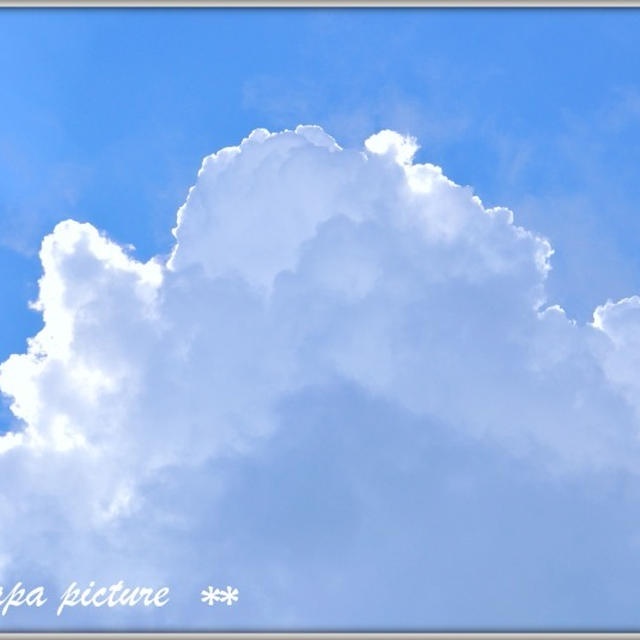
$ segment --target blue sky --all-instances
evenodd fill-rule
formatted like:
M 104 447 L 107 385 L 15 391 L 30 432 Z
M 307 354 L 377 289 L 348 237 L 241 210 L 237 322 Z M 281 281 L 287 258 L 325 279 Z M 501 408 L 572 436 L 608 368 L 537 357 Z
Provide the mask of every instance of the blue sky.
M 385 127 L 416 135 L 422 146 L 420 157 L 440 165 L 456 182 L 471 185 L 485 202 L 513 207 L 521 223 L 551 237 L 556 253 L 550 290 L 575 315 L 586 319 L 596 303 L 639 289 L 633 237 L 637 230 L 634 206 L 639 194 L 634 168 L 638 160 L 638 48 L 635 40 L 640 14 L 633 10 L 242 10 L 4 10 L 0 21 L 2 73 L 2 265 L 16 275 L 3 281 L 2 298 L 11 315 L 0 335 L 0 353 L 6 355 L 18 348 L 39 320 L 23 308 L 32 295 L 39 266 L 35 257 L 42 235 L 64 216 L 92 222 L 122 243 L 133 243 L 142 257 L 170 250 L 172 239 L 168 231 L 203 156 L 236 141 L 258 125 L 275 130 L 309 122 L 323 125 L 345 146 Z M 596 266 L 584 248 L 590 241 L 604 257 Z
M 26 306 L 38 297 L 41 241 L 63 219 L 87 222 L 127 249 L 128 267 L 84 227 L 57 228 L 47 267 L 84 303 L 62 303 L 55 292 L 43 303 L 60 322 L 77 322 L 77 361 L 96 367 L 95 423 L 74 399 L 74 370 L 50 350 L 51 370 L 37 375 L 9 368 L 0 382 L 5 395 L 0 430 L 18 432 L 24 423 L 44 433 L 61 417 L 105 452 L 122 437 L 122 461 L 103 453 L 116 481 L 94 482 L 77 502 L 40 491 L 31 466 L 16 454 L 6 465 L 27 477 L 23 497 L 33 505 L 31 557 L 21 547 L 25 523 L 10 508 L 5 519 L 17 533 L 3 540 L 1 558 L 18 557 L 0 580 L 118 579 L 118 570 L 130 565 L 132 580 L 173 579 L 176 602 L 172 610 L 152 619 L 93 613 L 54 621 L 15 611 L 15 625 L 295 628 L 637 628 L 640 621 L 637 443 L 637 328 L 633 301 L 603 310 L 600 334 L 589 327 L 596 306 L 640 293 L 638 165 L 640 160 L 640 11 L 632 9 L 440 9 L 408 10 L 2 9 L 0 13 L 0 362 L 26 350 L 26 340 L 42 328 L 42 315 Z M 386 128 L 419 140 L 413 163 L 433 163 L 458 185 L 470 185 L 487 209 L 500 206 L 513 210 L 515 223 L 539 235 L 525 240 L 499 221 L 476 228 L 469 202 L 445 185 L 433 201 L 459 210 L 452 249 L 429 236 L 428 252 L 400 230 L 385 234 L 359 217 L 374 199 L 381 211 L 413 210 L 397 185 L 397 165 L 382 160 L 407 143 L 384 137 L 365 170 L 353 154 L 319 156 L 331 145 L 310 130 L 248 143 L 228 171 L 222 160 L 212 160 L 185 212 L 175 263 L 155 312 L 175 329 L 156 344 L 138 336 L 148 301 L 138 290 L 154 280 L 139 264 L 167 260 L 176 243 L 171 231 L 204 157 L 239 142 L 260 126 L 274 132 L 317 124 L 345 149 L 363 149 L 364 140 Z M 208 618 L 196 595 L 212 578 L 210 569 L 241 585 L 245 606 Z M 87 554 L 67 568 L 45 560 L 38 539 L 63 552 L 67 528 Z M 119 544 L 138 534 L 165 549 L 167 566 L 133 546 L 134 562 Z M 546 288 L 545 306 L 559 304 L 567 315 L 533 316 L 538 285 Z M 96 568 L 86 559 L 107 540 L 113 569 Z M 533 256 L 544 250 L 543 235 L 554 249 L 545 283 Z M 110 503 L 115 520 L 96 525 L 87 504 Z M 100 379 L 117 386 L 120 374 L 136 383 L 101 401 Z M 404 593 L 393 606 L 377 604 L 382 589 Z M 468 264 L 492 274 L 479 286 L 465 270 Z M 308 209 L 315 218 L 314 236 L 300 220 Z M 82 457 L 75 478 L 84 479 L 92 466 Z M 154 461 L 134 478 L 140 456 Z M 8 403 L 19 396 L 23 407 L 11 414 Z M 202 420 L 211 422 L 214 436 L 199 431 Z M 78 262 L 65 263 L 65 241 Z M 371 294 L 371 272 L 384 283 Z M 127 275 L 109 284 L 113 268 Z M 257 291 L 267 281 L 269 304 Z M 217 401 L 207 406 L 209 383 Z M 169 443 L 155 450 L 148 438 Z

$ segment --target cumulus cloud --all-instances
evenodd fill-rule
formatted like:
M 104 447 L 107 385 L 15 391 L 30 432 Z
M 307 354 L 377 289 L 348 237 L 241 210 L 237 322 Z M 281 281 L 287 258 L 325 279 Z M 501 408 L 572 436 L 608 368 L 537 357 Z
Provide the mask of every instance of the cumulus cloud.
M 0 440 L 1 464 L 13 480 L 0 504 L 4 527 L 0 539 L 4 573 L 29 556 L 29 564 L 58 575 L 59 567 L 50 552 L 75 539 L 79 554 L 73 570 L 116 574 L 126 556 L 129 574 L 158 577 L 177 571 L 169 550 L 164 562 L 117 543 L 143 524 L 149 540 L 185 546 L 178 533 L 188 526 L 225 541 L 211 513 L 224 520 L 232 509 L 223 497 L 234 466 L 301 436 L 286 417 L 288 407 L 315 390 L 343 388 L 401 412 L 379 432 L 364 419 L 343 446 L 355 463 L 369 441 L 408 460 L 431 423 L 471 442 L 487 443 L 556 471 L 638 470 L 640 301 L 635 297 L 597 307 L 592 324 L 578 325 L 545 299 L 544 284 L 553 252 L 548 240 L 518 226 L 508 208 L 486 208 L 470 188 L 456 185 L 435 165 L 414 163 L 417 141 L 388 130 L 370 137 L 361 149 L 343 149 L 318 126 L 301 126 L 276 134 L 258 128 L 239 144 L 206 157 L 177 219 L 174 248 L 168 262 L 156 257 L 143 264 L 91 225 L 63 221 L 44 239 L 40 254 L 43 270 L 36 307 L 43 315 L 44 329 L 29 340 L 27 353 L 13 355 L 0 366 L 0 390 L 9 398 L 15 422 Z M 347 519 L 369 499 L 345 489 L 350 498 L 335 518 Z M 90 557 L 101 544 L 110 547 L 110 568 L 97 567 Z M 328 471 L 316 480 L 348 487 L 353 477 Z M 26 530 L 45 532 L 51 547 L 34 542 Z M 276 617 L 268 598 L 256 605 Z M 273 480 L 274 495 L 284 487 Z

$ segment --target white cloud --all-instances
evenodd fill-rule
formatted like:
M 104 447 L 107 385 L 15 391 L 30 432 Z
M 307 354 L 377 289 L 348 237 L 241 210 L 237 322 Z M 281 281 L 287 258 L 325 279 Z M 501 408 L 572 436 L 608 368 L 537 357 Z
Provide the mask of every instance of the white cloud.
M 76 567 L 88 565 L 93 544 L 131 518 L 154 510 L 151 486 L 170 471 L 175 484 L 205 463 L 253 453 L 278 429 L 281 403 L 304 390 L 343 381 L 413 414 L 434 419 L 456 432 L 497 443 L 517 455 L 529 455 L 559 469 L 611 468 L 638 471 L 639 302 L 636 297 L 597 308 L 593 325 L 577 326 L 557 307 L 545 307 L 544 283 L 552 251 L 546 239 L 517 226 L 507 208 L 486 209 L 469 188 L 456 185 L 434 165 L 412 163 L 417 141 L 387 130 L 370 137 L 362 150 L 344 149 L 317 126 L 273 134 L 259 128 L 241 143 L 206 158 L 177 220 L 175 248 L 167 265 L 156 259 L 141 264 L 89 224 L 62 221 L 42 243 L 39 308 L 45 328 L 29 342 L 28 353 L 11 356 L 0 368 L 0 387 L 19 422 L 0 442 L 4 463 L 14 479 L 0 509 L 11 530 L 0 537 L 0 551 L 17 562 L 25 547 L 22 531 L 38 522 L 55 537 L 84 541 Z M 161 511 L 177 527 L 183 510 L 178 497 Z M 56 564 L 42 545 L 30 547 L 34 563 Z M 155 559 L 139 559 L 139 572 L 153 572 Z M 211 490 L 213 503 L 221 490 L 216 481 Z M 161 538 L 162 525 L 149 534 Z

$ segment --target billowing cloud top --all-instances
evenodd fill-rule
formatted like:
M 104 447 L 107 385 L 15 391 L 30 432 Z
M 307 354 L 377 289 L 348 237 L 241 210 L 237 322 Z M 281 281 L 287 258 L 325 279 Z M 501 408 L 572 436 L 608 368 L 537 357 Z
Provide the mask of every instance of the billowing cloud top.
M 388 130 L 370 137 L 361 150 L 343 149 L 317 125 L 277 133 L 258 128 L 239 144 L 206 157 L 177 219 L 175 247 L 167 263 L 157 257 L 143 264 L 90 225 L 66 220 L 44 239 L 40 255 L 43 268 L 37 307 L 43 314 L 44 329 L 29 341 L 28 353 L 13 355 L 0 366 L 0 389 L 10 400 L 16 424 L 0 439 L 1 463 L 16 480 L 0 507 L 3 525 L 0 543 L 8 567 L 23 554 L 26 523 L 46 521 L 43 510 L 57 514 L 53 535 L 79 536 L 116 525 L 152 507 L 148 487 L 169 470 L 178 475 L 206 464 L 259 454 L 261 445 L 279 432 L 282 403 L 306 390 L 333 384 L 351 385 L 412 415 L 428 417 L 457 433 L 494 442 L 513 455 L 533 457 L 555 469 L 617 468 L 638 471 L 640 300 L 637 296 L 597 308 L 591 325 L 577 326 L 558 306 L 546 306 L 544 283 L 552 251 L 546 239 L 516 225 L 509 209 L 485 207 L 469 188 L 454 184 L 434 165 L 413 163 L 416 141 Z M 33 562 L 47 564 L 44 550 L 32 550 Z M 394 425 L 388 425 L 388 439 L 394 440 Z M 358 437 L 368 439 L 365 424 Z

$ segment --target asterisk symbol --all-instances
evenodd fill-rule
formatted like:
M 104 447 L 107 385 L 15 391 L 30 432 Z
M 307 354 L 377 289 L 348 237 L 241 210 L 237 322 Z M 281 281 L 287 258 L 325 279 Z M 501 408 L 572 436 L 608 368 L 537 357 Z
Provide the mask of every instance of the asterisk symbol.
M 207 586 L 209 587 L 201 592 L 202 598 L 201 597 L 202 602 L 206 603 L 211 607 L 215 602 L 220 600 L 220 590 L 216 588 L 215 590 L 212 586 Z
M 227 606 L 231 606 L 234 602 L 238 601 L 238 593 L 239 593 L 237 588 L 232 588 L 231 586 L 227 586 L 226 590 L 220 592 L 220 601 L 226 602 Z

